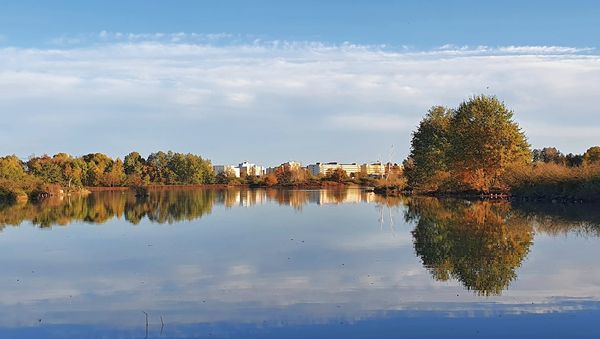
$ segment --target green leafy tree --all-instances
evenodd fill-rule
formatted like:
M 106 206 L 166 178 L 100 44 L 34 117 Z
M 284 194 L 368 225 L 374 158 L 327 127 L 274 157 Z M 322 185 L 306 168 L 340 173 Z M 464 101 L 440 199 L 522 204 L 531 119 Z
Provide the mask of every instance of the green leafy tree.
M 101 185 L 110 187 L 121 186 L 125 183 L 126 176 L 125 174 L 123 162 L 117 158 L 117 160 L 112 162 L 106 169 L 106 172 L 102 175 Z
M 54 158 L 47 155 L 39 157 L 33 157 L 28 160 L 27 164 L 28 172 L 40 178 L 47 183 L 59 184 L 64 185 L 65 181 L 63 175 L 63 168 L 61 167 L 61 163 L 66 163 L 68 160 L 68 155 L 59 154 Z
M 11 156 L 0 157 L 0 202 L 5 201 L 13 202 L 19 200 L 23 201 L 27 199 L 27 195 L 35 190 L 39 190 L 42 183 L 40 179 L 30 174 L 25 171 L 25 165 L 16 155 L 9 155 Z
M 91 154 L 84 155 L 82 159 L 83 159 L 87 167 L 86 176 L 83 183 L 87 186 L 101 186 L 105 171 L 112 165 L 113 160 L 105 154 L 99 153 L 89 153 Z
M 137 152 L 132 152 L 124 157 L 124 171 L 127 176 L 134 175 L 141 177 L 144 171 L 145 161 L 143 157 Z
M 454 177 L 458 178 L 465 189 L 471 189 L 484 192 L 488 192 L 500 184 L 499 179 L 508 166 L 521 163 L 526 164 L 531 158 L 531 151 L 526 138 L 517 123 L 513 121 L 513 112 L 507 109 L 503 103 L 495 97 L 480 95 L 472 98 L 460 104 L 452 116 L 449 126 L 449 136 L 450 146 L 448 154 L 448 161 L 449 167 Z
M 435 106 L 430 109 L 419 125 L 417 129 L 413 134 L 411 144 L 411 151 L 409 157 L 411 165 L 406 172 L 409 186 L 415 189 L 423 191 L 437 190 L 440 183 L 436 179 L 448 170 L 447 161 L 447 156 L 449 147 L 448 132 L 450 119 L 452 115 L 452 111 L 442 106 Z
M 600 163 L 600 146 L 595 146 L 590 148 L 585 152 L 583 156 L 584 162 L 586 165 L 597 164 L 595 163 Z
M 16 181 L 22 179 L 26 174 L 22 161 L 18 157 L 14 155 L 8 155 L 10 156 L 0 157 L 0 178 L 8 180 L 14 180 Z
M 226 185 L 233 184 L 240 184 L 240 180 L 236 176 L 234 172 L 226 170 L 216 175 L 214 181 L 219 184 L 228 184 Z
M 582 165 L 583 165 L 584 161 L 583 155 L 568 153 L 565 158 L 566 164 L 566 165 L 570 167 L 578 167 Z
M 175 175 L 170 168 L 169 165 L 170 154 L 161 151 L 154 153 L 150 154 L 147 160 L 147 164 L 149 167 L 150 178 L 151 182 L 155 183 L 164 184 L 169 184 L 175 182 Z
M 166 184 L 197 184 L 210 183 L 214 181 L 215 177 L 210 161 L 202 159 L 199 155 L 176 153 L 170 151 L 166 153 L 161 151 L 149 156 L 147 161 L 148 171 L 152 182 Z
M 562 154 L 559 150 L 554 147 L 546 147 L 542 149 L 536 149 L 532 151 L 533 162 L 555 163 L 562 165 L 566 164 L 567 160 L 564 154 Z

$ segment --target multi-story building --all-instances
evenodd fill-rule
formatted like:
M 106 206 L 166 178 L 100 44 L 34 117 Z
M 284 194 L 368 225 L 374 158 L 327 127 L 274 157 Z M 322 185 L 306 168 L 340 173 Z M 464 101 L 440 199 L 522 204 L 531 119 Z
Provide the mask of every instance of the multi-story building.
M 361 165 L 361 174 L 374 177 L 382 177 L 385 175 L 386 171 L 386 166 L 379 162 L 375 163 L 369 164 L 365 164 Z
M 287 171 L 294 170 L 298 170 L 298 169 L 302 168 L 302 164 L 298 162 L 294 161 L 288 161 L 288 162 L 281 164 L 280 167 Z
M 298 170 L 302 168 L 302 164 L 298 162 L 294 161 L 289 161 L 287 162 L 281 164 L 281 165 L 274 167 L 268 167 L 266 170 L 266 174 L 276 173 L 279 170 L 287 171 Z
M 325 175 L 330 172 L 337 169 L 341 169 L 345 171 L 348 176 L 353 176 L 361 172 L 360 166 L 356 163 L 347 164 L 343 164 L 335 162 L 323 163 L 318 162 L 318 163 L 307 166 L 308 170 L 310 171 L 312 175 L 316 176 L 321 175 Z
M 385 175 L 395 176 L 399 176 L 403 174 L 403 167 L 401 164 L 393 163 L 387 163 L 385 166 Z
M 216 165 L 212 167 L 214 171 L 217 175 L 221 173 L 226 172 L 231 175 L 235 175 L 235 177 L 240 177 L 240 169 L 231 165 Z
M 263 166 L 259 166 L 255 164 L 246 161 L 244 162 L 239 164 L 237 168 L 239 169 L 241 177 L 242 176 L 260 176 L 265 175 L 266 171 L 266 170 Z

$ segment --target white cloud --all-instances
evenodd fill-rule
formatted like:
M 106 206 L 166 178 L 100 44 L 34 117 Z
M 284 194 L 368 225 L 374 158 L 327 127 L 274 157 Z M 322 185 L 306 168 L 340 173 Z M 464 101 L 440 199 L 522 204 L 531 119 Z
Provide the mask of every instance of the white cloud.
M 307 162 L 336 155 L 340 149 L 354 149 L 354 161 L 366 160 L 382 144 L 402 145 L 400 157 L 406 154 L 411 130 L 430 106 L 439 104 L 453 106 L 474 94 L 497 94 L 516 114 L 516 119 L 531 129 L 530 140 L 534 146 L 554 145 L 566 152 L 581 152 L 597 141 L 593 133 L 600 125 L 595 103 L 600 81 L 600 57 L 588 49 L 554 46 L 461 47 L 447 46 L 428 51 L 357 45 L 348 43 L 336 45 L 315 42 L 269 41 L 226 34 L 163 33 L 141 34 L 103 32 L 87 37 L 64 38 L 64 44 L 75 43 L 73 47 L 44 49 L 0 48 L 0 113 L 10 124 L 0 125 L 0 143 L 12 147 L 2 152 L 23 154 L 64 151 L 78 154 L 94 149 L 120 155 L 134 148 L 144 152 L 166 148 L 199 152 L 210 148 L 209 157 L 218 162 L 228 162 L 249 158 L 265 162 L 294 158 Z M 579 134 L 576 139 L 556 139 L 556 131 L 576 131 L 582 126 L 593 132 Z M 11 141 L 26 132 L 34 137 L 15 146 Z M 356 139 L 353 134 L 361 130 L 372 137 Z M 263 143 L 260 137 L 277 138 L 278 143 Z
M 325 126 L 335 129 L 353 130 L 362 131 L 403 131 L 410 132 L 414 125 L 406 122 L 406 121 L 402 116 L 385 114 L 369 113 L 364 114 L 348 115 L 337 115 L 330 117 L 326 120 Z

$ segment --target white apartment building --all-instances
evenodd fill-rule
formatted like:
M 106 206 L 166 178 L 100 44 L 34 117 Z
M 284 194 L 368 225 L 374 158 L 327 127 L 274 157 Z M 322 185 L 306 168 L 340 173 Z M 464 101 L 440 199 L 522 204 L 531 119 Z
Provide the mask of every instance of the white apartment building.
M 267 170 L 263 167 L 246 161 L 241 163 L 236 166 L 230 165 L 217 165 L 213 166 L 213 169 L 216 175 L 225 172 L 235 175 L 237 177 L 251 175 L 257 176 L 261 176 L 265 174 Z
M 212 167 L 214 171 L 217 175 L 224 172 L 235 175 L 235 177 L 240 177 L 240 169 L 232 165 L 216 165 Z
M 237 168 L 239 169 L 240 175 L 246 176 L 251 175 L 257 176 L 261 176 L 266 174 L 266 168 L 262 166 L 259 166 L 255 164 L 246 161 L 244 162 L 239 164 Z
M 300 162 L 293 161 L 289 161 L 287 162 L 281 164 L 281 165 L 274 167 L 270 167 L 266 169 L 266 174 L 276 173 L 277 171 L 281 169 L 285 171 L 298 170 L 304 167 L 302 165 Z
M 351 176 L 355 174 L 360 173 L 361 169 L 360 165 L 356 163 L 347 164 L 343 164 L 335 162 L 323 163 L 318 162 L 318 163 L 306 166 L 313 176 L 325 175 L 329 172 L 339 168 L 345 171 L 348 176 Z
M 365 164 L 361 165 L 361 173 L 365 175 L 376 177 L 383 177 L 386 173 L 386 166 L 379 162 L 375 163 L 369 164 Z

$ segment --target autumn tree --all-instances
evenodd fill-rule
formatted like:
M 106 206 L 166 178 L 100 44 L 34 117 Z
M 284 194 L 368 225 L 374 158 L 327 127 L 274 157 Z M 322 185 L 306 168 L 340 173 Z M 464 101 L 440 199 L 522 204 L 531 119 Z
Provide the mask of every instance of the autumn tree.
M 30 158 L 27 162 L 28 172 L 40 178 L 45 182 L 59 184 L 63 184 L 62 169 L 58 161 L 54 161 L 53 158 L 47 155 L 42 155 L 44 156 Z M 60 159 L 60 156 L 57 158 Z
M 565 165 L 567 161 L 566 156 L 559 151 L 559 150 L 554 147 L 546 147 L 541 149 L 534 149 L 532 152 L 532 158 L 534 162 L 554 163 L 556 164 Z
M 151 153 L 148 157 L 147 162 L 149 169 L 150 178 L 151 182 L 156 183 L 167 184 L 174 183 L 175 179 L 175 175 L 169 167 L 168 165 L 170 156 L 169 154 L 161 151 L 155 153 Z
M 600 146 L 595 146 L 590 148 L 585 152 L 583 156 L 584 162 L 587 165 L 595 164 L 596 163 L 600 163 Z
M 348 176 L 346 172 L 346 171 L 341 168 L 335 168 L 337 169 L 329 170 L 323 178 L 325 180 L 333 181 L 335 182 L 342 183 L 348 180 Z
M 309 178 L 309 174 L 307 169 L 301 167 L 283 166 L 283 165 L 276 168 L 274 174 L 276 177 L 278 183 L 284 185 L 291 185 L 304 182 Z
M 123 162 L 118 158 L 114 161 L 106 168 L 106 172 L 102 175 L 101 184 L 104 186 L 112 187 L 116 186 L 120 186 L 124 184 L 126 178 L 124 168 Z
M 513 119 L 513 112 L 506 108 L 503 102 L 492 96 L 481 95 L 472 98 L 460 104 L 458 108 L 453 113 L 449 123 L 449 138 L 448 165 L 454 177 L 458 178 L 464 189 L 471 189 L 484 192 L 488 192 L 499 184 L 498 180 L 509 165 L 520 163 L 526 164 L 531 158 L 531 153 L 526 137 L 518 125 Z
M 137 152 L 132 152 L 124 157 L 124 170 L 126 175 L 136 175 L 141 177 L 143 173 L 145 162 L 144 158 Z
M 435 180 L 447 172 L 447 156 L 449 147 L 448 132 L 450 119 L 452 115 L 452 111 L 442 106 L 435 106 L 430 109 L 419 125 L 417 129 L 413 134 L 411 144 L 411 151 L 409 157 L 411 164 L 407 169 L 406 174 L 409 186 L 419 190 L 428 191 L 437 189 L 439 185 L 439 180 Z
M 13 155 L 8 155 L 10 156 L 0 157 L 0 178 L 10 180 L 19 180 L 25 176 L 26 174 L 24 166 L 21 160 L 17 156 Z
M 277 177 L 274 173 L 270 173 L 270 174 L 265 175 L 263 179 L 263 183 L 267 186 L 273 186 L 278 184 L 278 175 Z
M 9 155 L 11 156 L 0 157 L 0 202 L 6 200 L 11 201 L 27 199 L 27 194 L 38 188 L 41 183 L 40 179 L 26 172 L 24 163 L 15 155 Z
M 108 156 L 104 154 L 100 153 L 90 153 L 82 157 L 87 166 L 87 171 L 84 180 L 84 184 L 87 186 L 101 186 L 103 179 L 105 171 L 112 165 L 113 160 Z

